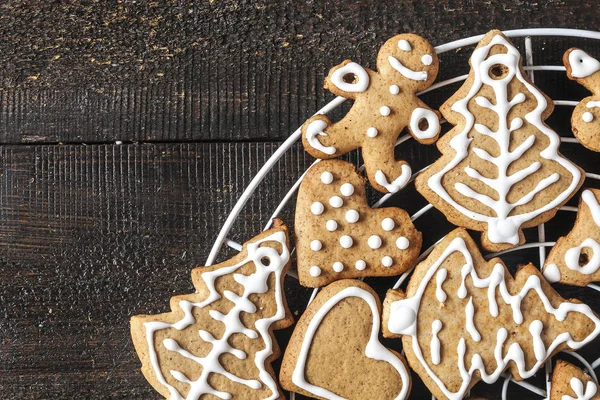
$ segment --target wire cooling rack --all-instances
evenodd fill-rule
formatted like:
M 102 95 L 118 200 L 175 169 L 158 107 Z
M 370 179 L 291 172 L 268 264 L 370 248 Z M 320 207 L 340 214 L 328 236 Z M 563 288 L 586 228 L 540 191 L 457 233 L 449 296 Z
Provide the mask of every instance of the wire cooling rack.
M 212 248 L 205 265 L 212 265 L 225 245 L 239 251 L 243 246 L 227 237 L 249 199 L 277 163 L 301 138 L 301 130 L 299 127 L 271 156 L 251 181 L 229 214 Z M 565 72 L 565 67 L 561 65 L 535 65 L 533 61 L 534 50 L 533 39 L 571 38 L 596 41 L 600 39 L 600 32 L 571 29 L 538 28 L 511 30 L 503 32 L 517 44 L 524 45 L 524 68 L 531 79 L 535 81 L 535 75 L 552 71 Z M 552 359 L 546 363 L 545 371 L 540 371 L 537 375 L 545 375 L 544 381 L 538 378 L 535 382 L 523 381 L 517 382 L 507 374 L 500 383 L 502 400 L 509 398 L 511 382 L 521 392 L 513 398 L 526 396 L 534 398 L 547 398 L 550 392 L 550 377 L 552 370 Z M 519 253 L 528 249 L 536 250 L 540 268 L 544 264 L 547 248 L 552 247 L 556 242 L 546 240 L 546 224 L 542 224 L 537 227 L 537 241 L 532 241 L 529 235 L 525 244 L 500 252 L 485 254 L 486 259 L 511 253 Z M 578 353 L 569 351 L 560 352 L 569 357 L 597 381 L 595 369 L 600 367 L 600 351 L 593 349 L 587 354 L 592 353 L 596 358 L 591 362 Z M 276 207 L 271 217 L 265 223 L 264 230 L 270 228 L 272 219 L 280 215 L 286 206 L 292 207 L 294 198 L 306 171 L 299 171 L 301 175 Z M 477 44 L 485 35 L 478 35 L 446 43 L 435 47 L 435 51 L 439 55 Z M 464 74 L 435 83 L 426 90 L 418 94 L 420 96 L 426 93 L 440 90 L 452 84 L 464 81 L 468 75 Z M 337 97 L 314 114 L 329 114 L 346 101 L 344 97 Z M 412 220 L 419 230 L 423 230 L 416 221 L 421 219 L 433 209 L 432 204 L 426 204 L 411 215 Z M 371 207 L 375 208 L 388 204 L 398 193 L 382 195 Z M 554 105 L 560 107 L 571 108 L 577 105 L 579 100 L 553 99 Z M 415 265 L 427 257 L 433 249 L 443 238 L 438 236 L 434 243 L 422 252 Z M 577 206 L 562 206 L 555 220 L 565 214 L 573 214 L 577 212 Z M 412 270 L 402 274 L 391 287 L 398 288 L 405 284 Z M 600 174 L 586 172 L 586 182 L 583 187 L 591 185 L 589 180 L 600 182 Z M 560 141 L 566 145 L 580 145 L 574 137 L 564 136 L 564 131 Z M 396 146 L 413 139 L 407 133 L 398 139 Z M 600 286 L 589 283 L 588 288 L 600 292 Z M 414 185 L 407 184 L 401 191 L 411 190 L 415 192 Z M 319 289 L 313 289 L 308 303 L 314 299 Z M 521 256 L 521 263 L 536 261 Z M 413 174 L 410 182 L 428 166 Z M 296 271 L 289 271 L 289 275 L 297 280 Z M 577 164 L 577 157 L 571 156 L 567 156 Z M 565 229 L 569 229 L 573 225 L 568 222 Z M 469 66 L 465 63 L 464 67 L 467 72 Z M 294 392 L 289 397 L 295 399 Z M 435 157 L 428 162 L 436 161 Z M 446 125 L 446 121 L 441 122 Z

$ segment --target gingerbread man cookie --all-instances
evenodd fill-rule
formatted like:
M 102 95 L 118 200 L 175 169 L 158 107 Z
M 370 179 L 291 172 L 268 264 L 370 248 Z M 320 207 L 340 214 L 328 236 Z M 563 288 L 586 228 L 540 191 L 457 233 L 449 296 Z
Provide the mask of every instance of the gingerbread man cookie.
M 348 60 L 331 69 L 325 81 L 325 88 L 337 95 L 354 100 L 354 104 L 345 117 L 335 123 L 323 115 L 314 116 L 302 126 L 302 141 L 307 152 L 316 158 L 329 159 L 337 157 L 360 147 L 370 182 L 375 189 L 382 192 L 396 192 L 407 184 L 411 176 L 411 169 L 405 160 L 396 160 L 394 153 L 395 143 L 405 127 L 418 142 L 429 145 L 437 140 L 440 130 L 439 116 L 417 97 L 416 93 L 430 87 L 438 74 L 438 58 L 433 48 L 425 39 L 413 34 L 402 34 L 389 39 L 380 49 L 377 60 L 377 73 Z
M 302 285 L 310 287 L 319 287 L 340 279 L 373 276 L 391 276 L 400 274 L 410 268 L 418 256 L 421 246 L 421 233 L 416 230 L 409 216 L 404 210 L 394 207 L 372 209 L 368 206 L 365 191 L 365 179 L 356 172 L 354 165 L 341 160 L 326 160 L 316 164 L 307 172 L 300 187 L 297 202 L 295 223 L 298 276 Z
M 572 128 L 573 133 L 583 146 L 593 151 L 600 152 L 600 72 L 600 62 L 582 50 L 575 48 L 571 48 L 563 55 L 563 62 L 566 68 L 568 78 L 576 81 L 592 92 L 592 96 L 586 97 L 578 103 L 573 112 L 571 120 Z
M 574 365 L 558 359 L 553 371 L 551 383 L 551 390 L 549 400 L 600 400 L 600 393 L 597 382 L 594 381 L 593 378 Z

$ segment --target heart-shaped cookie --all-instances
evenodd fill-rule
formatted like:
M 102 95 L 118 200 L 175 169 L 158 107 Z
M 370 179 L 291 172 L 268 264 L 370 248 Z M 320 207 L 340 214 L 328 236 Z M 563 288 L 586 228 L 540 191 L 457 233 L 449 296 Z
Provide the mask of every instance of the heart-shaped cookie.
M 365 283 L 355 280 L 342 280 L 327 286 L 316 296 L 298 322 L 285 352 L 280 375 L 281 384 L 285 389 L 315 398 L 340 399 L 404 399 L 408 397 L 411 385 L 410 376 L 404 358 L 399 354 L 384 347 L 379 341 L 381 304 L 375 292 Z
M 371 209 L 367 203 L 365 191 L 365 178 L 358 174 L 352 164 L 339 160 L 327 160 L 315 164 L 307 173 L 299 189 L 295 218 L 295 225 L 298 274 L 302 285 L 310 287 L 319 287 L 340 279 L 374 276 L 391 276 L 400 274 L 410 268 L 418 256 L 422 242 L 421 233 L 416 230 L 405 210 L 394 207 Z

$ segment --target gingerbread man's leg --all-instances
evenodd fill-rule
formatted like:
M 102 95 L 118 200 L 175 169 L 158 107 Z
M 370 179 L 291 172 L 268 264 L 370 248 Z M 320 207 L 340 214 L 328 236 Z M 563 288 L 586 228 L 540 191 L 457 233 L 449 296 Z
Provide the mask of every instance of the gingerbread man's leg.
M 392 138 L 386 139 L 382 138 L 376 145 L 364 146 L 362 153 L 369 179 L 374 188 L 380 191 L 394 193 L 400 190 L 409 182 L 412 172 L 410 167 L 406 161 L 396 161 L 394 152 L 396 138 Z

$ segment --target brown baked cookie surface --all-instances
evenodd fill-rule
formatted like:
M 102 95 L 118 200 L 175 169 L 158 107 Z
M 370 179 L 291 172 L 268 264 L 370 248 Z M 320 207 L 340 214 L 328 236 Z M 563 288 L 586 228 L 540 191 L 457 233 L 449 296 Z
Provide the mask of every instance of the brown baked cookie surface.
M 558 360 L 553 370 L 549 400 L 600 400 L 600 392 L 598 389 L 598 384 L 587 374 L 577 367 L 565 361 Z
M 565 300 L 557 293 L 532 264 L 520 267 L 513 278 L 500 259 L 485 260 L 474 242 L 464 229 L 459 228 L 448 234 L 424 261 L 417 265 L 405 292 L 391 289 L 385 297 L 382 326 L 385 337 L 401 337 L 406 358 L 410 366 L 421 378 L 437 399 L 462 399 L 471 387 L 481 380 L 490 383 L 497 381 L 505 371 L 518 380 L 533 376 L 553 354 L 565 349 L 579 349 L 593 340 L 600 332 L 600 319 L 588 306 L 576 300 Z
M 384 347 L 379 341 L 381 304 L 375 292 L 366 284 L 357 280 L 342 280 L 323 288 L 311 303 L 298 322 L 284 354 L 280 376 L 281 384 L 285 389 L 311 397 L 327 399 L 335 398 L 358 399 L 398 400 L 407 398 L 410 391 L 410 374 L 401 355 Z
M 315 164 L 306 174 L 300 186 L 296 207 L 295 224 L 298 276 L 302 285 L 310 287 L 319 287 L 340 279 L 373 276 L 390 276 L 397 275 L 409 269 L 418 256 L 422 242 L 421 233 L 415 229 L 408 214 L 404 210 L 394 207 L 371 209 L 367 203 L 365 191 L 365 179 L 356 172 L 354 165 L 341 160 L 326 160 Z
M 433 48 L 425 39 L 413 34 L 401 34 L 389 39 L 380 49 L 377 60 L 378 71 L 373 71 L 348 60 L 331 69 L 325 81 L 325 88 L 336 95 L 354 100 L 352 107 L 340 121 L 334 122 L 324 115 L 318 115 L 311 118 L 302 126 L 302 142 L 307 152 L 317 158 L 326 159 L 335 158 L 360 147 L 369 179 L 374 188 L 382 192 L 396 192 L 407 184 L 411 176 L 411 167 L 404 161 L 395 159 L 394 148 L 400 134 L 405 128 L 419 143 L 430 144 L 437 140 L 440 130 L 439 116 L 419 99 L 415 94 L 431 86 L 438 73 L 438 58 Z
M 471 69 L 465 82 L 457 92 L 440 107 L 441 113 L 454 127 L 436 143 L 443 156 L 416 178 L 416 189 L 455 225 L 483 232 L 482 245 L 487 250 L 498 251 L 521 244 L 525 241 L 522 229 L 536 226 L 550 219 L 576 192 L 582 183 L 584 175 L 582 170 L 559 153 L 560 136 L 544 123 L 553 110 L 553 102 L 532 83 L 523 69 L 521 56 L 518 50 L 500 31 L 494 30 L 485 35 L 478 45 L 469 61 Z
M 270 363 L 281 354 L 271 331 L 288 327 L 293 323 L 283 291 L 283 280 L 290 263 L 290 252 L 287 228 L 282 221 L 275 219 L 273 228 L 260 234 L 246 243 L 238 255 L 217 265 L 195 268 L 192 272 L 192 280 L 198 293 L 176 296 L 171 299 L 171 312 L 157 315 L 138 315 L 131 318 L 131 331 L 133 342 L 142 364 L 142 371 L 145 377 L 160 394 L 171 400 L 183 399 L 194 400 L 208 395 L 212 398 L 253 399 L 284 399 Z
M 600 281 L 600 189 L 586 189 L 582 193 L 574 226 L 567 236 L 561 237 L 552 248 L 543 268 L 543 274 L 548 281 L 577 286 L 585 286 L 591 282 Z
M 571 48 L 563 55 L 563 62 L 566 68 L 568 78 L 576 81 L 592 92 L 592 96 L 589 96 L 581 100 L 574 109 L 571 120 L 572 130 L 575 136 L 584 147 L 600 153 L 600 62 L 582 50 L 575 48 Z

